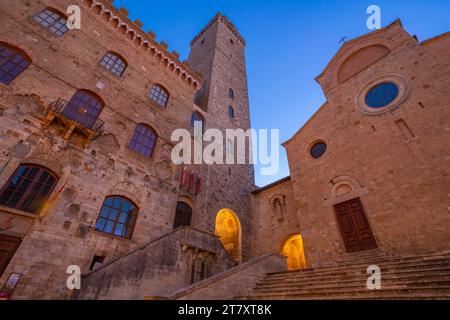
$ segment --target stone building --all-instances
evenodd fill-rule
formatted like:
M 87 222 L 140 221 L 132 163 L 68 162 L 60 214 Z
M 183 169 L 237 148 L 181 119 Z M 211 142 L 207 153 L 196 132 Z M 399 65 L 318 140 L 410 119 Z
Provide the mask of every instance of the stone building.
M 173 130 L 183 128 L 192 132 L 194 121 L 201 121 L 204 129 L 250 128 L 244 39 L 226 17 L 218 13 L 192 41 L 188 61 L 179 62 L 179 55 L 164 42 L 156 42 L 153 32 L 143 32 L 140 20 L 129 21 L 126 8 L 116 9 L 109 0 L 77 0 L 82 16 L 82 29 L 68 29 L 66 10 L 73 0 L 20 1 L 0 8 L 0 286 L 17 276 L 12 288 L 4 287 L 12 299 L 133 299 L 187 296 L 192 298 L 244 296 L 255 281 L 269 272 L 308 268 L 334 262 L 350 253 L 374 249 L 398 255 L 427 254 L 449 250 L 450 218 L 448 209 L 449 169 L 449 33 L 421 42 L 408 34 L 397 21 L 384 28 L 345 43 L 318 79 L 328 100 L 286 144 L 291 176 L 259 189 L 254 186 L 252 165 L 175 165 L 171 159 Z M 67 290 L 67 266 L 79 266 L 82 276 L 82 292 Z
M 258 243 L 272 234 L 276 234 L 276 241 L 258 246 L 258 254 L 271 250 L 279 250 L 283 241 L 293 234 L 301 235 L 307 263 L 312 266 L 335 260 L 349 252 L 375 248 L 398 254 L 419 254 L 448 250 L 450 241 L 449 190 L 449 158 L 450 146 L 448 142 L 450 119 L 449 99 L 450 37 L 449 33 L 421 42 L 406 32 L 398 20 L 386 27 L 347 42 L 340 49 L 324 70 L 316 79 L 322 87 L 327 100 L 304 126 L 290 139 L 283 144 L 286 149 L 291 173 L 290 177 L 254 192 L 255 214 L 258 218 Z M 281 209 L 275 210 L 277 202 Z

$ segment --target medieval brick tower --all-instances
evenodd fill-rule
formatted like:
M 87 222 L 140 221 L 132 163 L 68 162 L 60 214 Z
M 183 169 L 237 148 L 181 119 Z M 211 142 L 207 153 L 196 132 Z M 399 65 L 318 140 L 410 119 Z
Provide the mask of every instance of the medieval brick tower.
M 215 128 L 221 130 L 224 134 L 226 129 L 236 129 L 240 128 L 245 131 L 250 128 L 247 80 L 245 61 L 245 41 L 230 21 L 223 15 L 217 14 L 208 24 L 192 41 L 189 62 L 193 69 L 202 73 L 204 80 L 203 86 L 196 98 L 197 111 L 204 121 L 204 129 Z M 236 260 L 247 260 L 251 255 L 253 234 L 250 209 L 250 193 L 254 188 L 254 181 L 253 166 L 248 164 L 218 165 L 202 165 L 200 169 L 204 183 L 204 191 L 197 198 L 197 211 L 202 221 L 195 220 L 197 224 L 208 230 L 213 231 L 218 218 L 218 213 L 225 208 L 233 212 L 238 218 L 237 225 L 239 232 L 237 242 L 232 248 L 228 248 L 225 239 L 225 246 Z M 229 139 L 224 138 L 224 145 L 231 143 Z M 233 224 L 230 220 L 226 224 Z

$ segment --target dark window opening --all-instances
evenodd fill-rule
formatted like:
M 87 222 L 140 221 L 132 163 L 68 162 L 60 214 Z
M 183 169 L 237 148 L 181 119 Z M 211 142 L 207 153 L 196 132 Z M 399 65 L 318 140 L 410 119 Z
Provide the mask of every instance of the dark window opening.
M 191 120 L 190 123 L 191 127 L 194 127 L 196 121 L 197 122 L 201 122 L 202 128 L 204 127 L 204 119 L 202 115 L 198 112 L 193 112 L 191 116 Z
M 95 270 L 101 267 L 103 264 L 106 257 L 104 256 L 100 256 L 94 255 L 94 256 L 91 263 L 89 270 Z
M 228 115 L 229 119 L 233 120 L 235 116 L 234 111 L 234 110 L 230 105 L 228 108 Z
M 55 187 L 58 180 L 57 176 L 50 171 L 42 167 L 33 165 L 20 165 L 13 175 L 8 181 L 0 192 L 0 205 L 20 210 L 31 213 L 37 213 L 42 207 Z
M 230 88 L 229 87 L 228 96 L 233 99 L 234 99 L 235 95 L 234 97 L 234 90 Z
M 190 206 L 183 202 L 178 202 L 177 204 L 175 217 L 174 224 L 173 228 L 175 229 L 179 227 L 185 226 L 189 226 L 191 225 L 192 215 L 192 209 Z
M 322 156 L 326 151 L 327 149 L 327 145 L 323 142 L 318 142 L 311 147 L 310 153 L 313 158 L 318 158 Z

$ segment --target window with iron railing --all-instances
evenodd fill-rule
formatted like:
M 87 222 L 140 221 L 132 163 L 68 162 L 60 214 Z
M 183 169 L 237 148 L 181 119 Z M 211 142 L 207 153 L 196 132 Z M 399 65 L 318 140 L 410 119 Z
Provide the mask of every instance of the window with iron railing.
M 50 106 L 50 111 L 54 114 L 59 115 L 78 124 L 78 125 L 91 131 L 95 131 L 97 134 L 101 132 L 104 122 L 99 119 L 98 118 L 104 106 L 104 104 L 102 100 L 94 94 L 85 90 L 78 90 L 73 96 L 69 102 L 61 98 L 54 102 Z

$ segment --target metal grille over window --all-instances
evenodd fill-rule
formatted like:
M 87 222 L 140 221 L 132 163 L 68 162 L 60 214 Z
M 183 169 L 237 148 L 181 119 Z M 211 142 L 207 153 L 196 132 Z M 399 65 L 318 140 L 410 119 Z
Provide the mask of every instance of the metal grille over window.
M 153 129 L 146 125 L 142 124 L 137 124 L 136 128 L 129 147 L 131 150 L 139 153 L 147 157 L 151 157 L 154 147 L 156 139 L 156 134 Z
M 18 76 L 29 66 L 30 62 L 24 55 L 14 48 L 1 43 L 0 44 L 0 83 L 9 84 Z
M 122 76 L 127 66 L 127 65 L 124 60 L 117 55 L 113 53 L 110 52 L 105 55 L 100 63 L 100 64 L 112 73 L 118 76 Z
M 153 101 L 159 105 L 166 108 L 168 100 L 169 96 L 168 92 L 165 89 L 158 85 L 153 85 L 152 89 L 151 90 L 149 98 Z
M 36 21 L 41 25 L 60 37 L 64 36 L 64 35 L 69 29 L 67 26 L 67 20 L 63 16 L 56 12 L 50 9 L 44 9 L 35 15 L 33 18 Z

